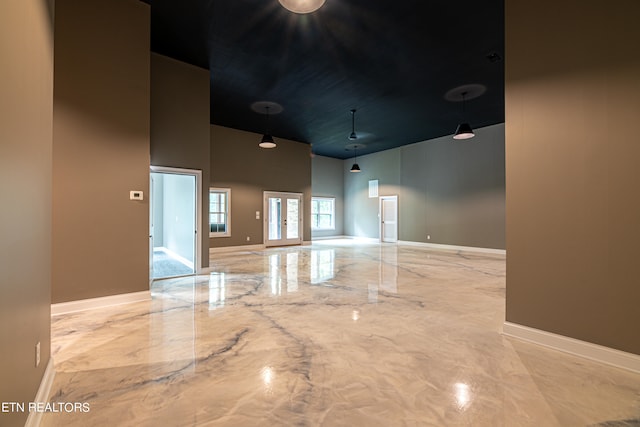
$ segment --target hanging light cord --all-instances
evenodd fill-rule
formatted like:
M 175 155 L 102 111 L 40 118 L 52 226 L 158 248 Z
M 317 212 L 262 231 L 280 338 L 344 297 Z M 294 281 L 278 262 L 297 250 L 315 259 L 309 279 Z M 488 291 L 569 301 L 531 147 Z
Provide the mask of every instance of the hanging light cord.
M 352 134 L 355 134 L 355 114 L 356 110 L 354 109 L 351 110 L 352 118 Z
M 355 114 L 356 110 L 354 109 L 351 110 L 352 118 L 352 131 L 348 138 L 351 140 L 356 140 L 357 138 L 357 136 L 355 132 Z
M 267 105 L 266 107 L 265 105 L 266 113 L 266 122 L 267 126 L 266 131 L 267 131 L 266 133 L 270 135 L 269 122 L 269 108 L 271 108 Z

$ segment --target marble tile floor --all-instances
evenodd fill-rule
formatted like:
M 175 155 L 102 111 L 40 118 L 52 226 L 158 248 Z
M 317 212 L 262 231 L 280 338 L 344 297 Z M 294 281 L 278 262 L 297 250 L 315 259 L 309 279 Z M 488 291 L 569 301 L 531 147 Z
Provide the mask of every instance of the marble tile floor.
M 326 241 L 305 246 L 219 253 L 211 259 L 212 274 L 154 282 L 151 301 L 52 317 L 52 341 L 56 372 L 50 402 L 88 402 L 90 411 L 45 413 L 41 426 L 511 426 L 637 426 L 640 422 L 640 375 L 503 336 L 501 332 L 505 308 L 505 256 L 432 250 L 418 247 Z

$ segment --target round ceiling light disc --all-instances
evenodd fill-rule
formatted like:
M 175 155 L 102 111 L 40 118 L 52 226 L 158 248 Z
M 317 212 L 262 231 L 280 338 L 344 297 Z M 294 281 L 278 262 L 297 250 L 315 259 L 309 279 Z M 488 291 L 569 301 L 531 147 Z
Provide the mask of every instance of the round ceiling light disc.
M 448 91 L 444 96 L 445 100 L 452 102 L 457 102 L 468 101 L 472 99 L 476 98 L 484 94 L 487 89 L 485 85 L 479 84 L 468 84 L 459 86 Z
M 271 115 L 279 114 L 283 111 L 283 107 L 279 104 L 274 102 L 268 101 L 258 101 L 251 104 L 251 109 L 255 112 L 261 114 L 266 114 L 268 109 L 268 113 Z
M 325 0 L 279 0 L 280 4 L 289 11 L 300 14 L 305 14 L 313 12 L 317 10 L 325 4 Z
M 359 143 L 355 143 L 351 144 L 345 145 L 345 150 L 350 151 L 365 148 L 366 146 L 365 144 Z

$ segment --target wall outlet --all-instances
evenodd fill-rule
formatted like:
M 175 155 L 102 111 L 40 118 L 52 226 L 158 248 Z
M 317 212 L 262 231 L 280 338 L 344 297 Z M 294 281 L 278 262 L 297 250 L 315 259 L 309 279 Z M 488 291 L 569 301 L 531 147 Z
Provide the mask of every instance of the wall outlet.
M 250 241 L 250 236 L 247 236 L 246 239 L 246 241 Z
M 41 358 L 40 357 L 40 349 L 41 347 L 40 342 L 37 342 L 36 346 L 35 347 L 35 366 L 38 367 L 40 363 Z
M 427 235 L 427 240 L 430 240 L 431 239 L 430 235 Z

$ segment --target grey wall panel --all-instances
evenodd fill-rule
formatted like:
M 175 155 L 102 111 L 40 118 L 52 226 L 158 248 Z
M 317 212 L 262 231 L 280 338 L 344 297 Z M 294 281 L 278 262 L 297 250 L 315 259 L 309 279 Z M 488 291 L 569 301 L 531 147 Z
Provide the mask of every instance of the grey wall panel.
M 210 115 L 209 90 L 210 80 L 209 71 L 165 56 L 151 53 L 151 165 L 200 170 L 202 171 L 201 239 L 202 252 L 201 267 L 208 267 L 209 263 L 208 250 L 209 246 L 208 205 L 210 174 Z
M 210 238 L 210 247 L 221 247 L 258 244 L 263 242 L 263 191 L 295 192 L 303 194 L 303 211 L 304 215 L 303 238 L 306 242 L 312 239 L 309 219 L 311 196 L 311 154 L 309 145 L 280 138 L 274 135 L 277 145 L 275 149 L 263 149 L 257 146 L 262 135 L 219 126 L 211 125 L 211 186 L 231 189 L 231 237 Z M 260 212 L 260 219 L 256 219 L 256 211 Z
M 640 320 L 637 257 L 640 238 L 639 158 L 640 152 L 637 135 L 628 132 L 640 118 L 640 55 L 635 54 L 640 34 L 637 18 L 640 14 L 640 3 L 634 0 L 621 0 L 611 4 L 595 0 L 557 2 L 544 0 L 535 4 L 508 0 L 506 4 L 506 107 L 507 197 L 507 284 L 506 317 L 511 322 L 640 355 Z
M 399 214 L 399 240 L 501 249 L 505 248 L 505 198 L 504 125 L 500 124 L 476 130 L 476 138 L 464 141 L 457 141 L 448 136 L 405 146 L 400 148 L 364 156 L 358 158 L 362 173 L 349 173 L 353 160 L 344 160 L 345 198 L 345 233 L 353 236 L 379 238 L 378 209 L 378 200 L 368 198 L 368 180 L 378 179 L 380 196 L 397 194 Z
M 312 158 L 312 195 L 320 197 L 331 197 L 335 198 L 335 212 L 336 216 L 335 223 L 335 230 L 324 230 L 316 231 L 312 230 L 312 237 L 340 236 L 344 234 L 344 185 L 343 162 L 342 160 L 317 155 Z
M 53 2 L 9 0 L 0 2 L 0 58 L 2 58 L 0 88 L 0 191 L 0 402 L 30 402 L 34 400 L 50 356 L 50 337 L 52 197 L 51 190 L 52 168 L 53 68 Z M 24 426 L 28 412 L 0 412 L 0 426 Z M 41 345 L 41 363 L 35 367 L 35 346 L 38 341 Z
M 149 276 L 149 209 L 148 196 L 142 201 L 129 201 L 130 190 L 141 190 L 148 195 L 149 185 L 150 111 L 150 9 L 148 4 L 129 0 L 117 0 L 106 3 L 96 0 L 83 1 L 57 0 L 55 18 L 55 46 L 53 147 L 53 303 L 148 290 Z

